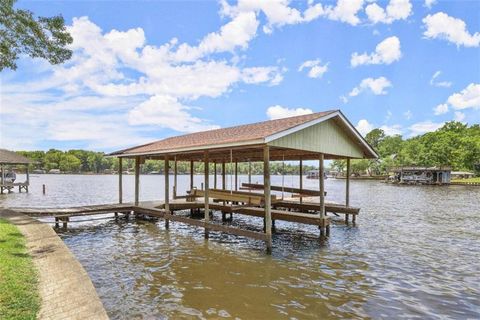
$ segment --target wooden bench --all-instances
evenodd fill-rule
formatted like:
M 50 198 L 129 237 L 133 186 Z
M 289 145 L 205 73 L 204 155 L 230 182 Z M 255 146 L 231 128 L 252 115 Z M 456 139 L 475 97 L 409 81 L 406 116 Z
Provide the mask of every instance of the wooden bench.
M 320 195 L 320 191 L 316 190 L 304 189 L 299 189 L 299 188 L 276 186 L 273 185 L 269 187 L 273 191 L 285 192 L 290 193 L 299 194 L 299 196 L 303 197 L 318 196 Z M 265 189 L 263 184 L 243 183 L 241 189 L 244 190 L 261 190 Z M 324 192 L 324 195 L 327 195 L 327 192 Z
M 265 202 L 265 195 L 258 193 L 237 191 L 233 191 L 218 189 L 209 189 L 209 199 L 216 200 L 247 204 L 248 205 L 263 206 Z M 205 197 L 205 191 L 203 190 L 194 189 L 188 193 L 194 197 Z M 271 204 L 277 201 L 276 195 L 271 195 Z

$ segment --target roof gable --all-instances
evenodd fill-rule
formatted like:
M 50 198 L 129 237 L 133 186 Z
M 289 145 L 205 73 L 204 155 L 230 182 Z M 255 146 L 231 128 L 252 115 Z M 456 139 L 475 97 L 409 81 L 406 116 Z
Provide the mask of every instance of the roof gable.
M 264 143 L 265 138 L 300 125 L 336 112 L 335 111 L 322 112 L 299 116 L 279 119 L 225 128 L 194 133 L 172 137 L 161 140 L 144 145 L 131 148 L 112 153 L 112 155 L 121 154 L 139 154 L 161 152 L 165 152 L 169 150 L 196 148 L 200 148 L 208 146 L 217 146 L 234 144 L 253 143 Z

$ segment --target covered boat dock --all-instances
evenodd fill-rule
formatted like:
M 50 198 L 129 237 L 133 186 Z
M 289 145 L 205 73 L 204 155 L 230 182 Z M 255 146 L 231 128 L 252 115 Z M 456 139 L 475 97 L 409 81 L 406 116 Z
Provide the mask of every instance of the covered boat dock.
M 221 231 L 266 241 L 267 253 L 272 251 L 272 231 L 275 227 L 275 219 L 319 226 L 321 238 L 330 235 L 330 220 L 326 213 L 345 214 L 346 222 L 351 214 L 353 222 L 360 209 L 351 207 L 349 201 L 349 193 L 350 159 L 366 159 L 377 158 L 377 154 L 347 119 L 340 110 L 329 111 L 189 134 L 164 139 L 159 141 L 114 152 L 109 155 L 119 157 L 119 204 L 123 204 L 122 160 L 128 158 L 135 160 L 135 190 L 134 203 L 126 206 L 137 214 L 162 217 L 168 229 L 170 219 L 204 228 L 205 238 L 209 238 L 209 231 Z M 161 160 L 165 162 L 163 200 L 146 204 L 140 201 L 140 168 L 146 159 Z M 346 159 L 347 163 L 346 195 L 345 204 L 329 204 L 325 202 L 324 163 L 325 159 Z M 297 196 L 291 199 L 280 198 L 271 191 L 286 191 L 284 186 L 272 186 L 270 178 L 270 161 L 298 161 L 300 168 L 300 187 L 288 189 Z M 239 186 L 237 165 L 242 162 L 263 162 L 263 184 L 252 184 L 249 171 L 249 183 Z M 233 213 L 264 218 L 264 232 L 259 232 L 237 228 L 229 225 L 226 216 L 233 218 Z M 303 161 L 318 161 L 319 171 L 318 190 L 304 190 L 302 171 Z M 177 195 L 177 164 L 180 160 L 190 162 L 190 188 L 185 195 Z M 194 162 L 203 162 L 204 176 L 203 186 L 194 186 Z M 226 162 L 235 168 L 235 182 L 230 184 L 230 189 L 226 184 Z M 211 222 L 211 211 L 222 212 L 222 224 Z M 222 188 L 217 187 L 216 171 L 217 164 L 222 166 Z M 210 167 L 214 167 L 215 182 L 213 188 L 209 185 Z M 173 198 L 171 200 L 169 175 L 173 164 Z M 190 210 L 190 216 L 176 213 Z M 304 200 L 314 195 L 315 202 Z M 199 213 L 202 219 L 198 219 Z
M 3 194 L 5 190 L 9 194 L 17 186 L 20 193 L 23 189 L 27 193 L 30 183 L 29 168 L 29 164 L 35 163 L 27 158 L 15 152 L 4 149 L 0 149 L 0 193 Z M 25 167 L 26 179 L 25 181 L 20 182 L 16 179 L 16 175 L 15 170 L 17 165 L 23 166 Z

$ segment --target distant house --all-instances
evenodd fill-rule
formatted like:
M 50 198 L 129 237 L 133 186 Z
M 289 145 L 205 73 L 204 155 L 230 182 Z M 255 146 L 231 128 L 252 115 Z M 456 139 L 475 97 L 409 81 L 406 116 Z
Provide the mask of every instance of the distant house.
M 61 173 L 60 169 L 52 169 L 47 173 L 52 174 L 59 174 Z
M 452 179 L 465 179 L 472 178 L 476 175 L 475 174 L 471 172 L 459 171 L 452 171 L 451 174 Z
M 392 170 L 394 175 L 389 177 L 389 181 L 394 183 L 405 184 L 418 184 L 433 185 L 450 184 L 451 178 L 451 167 L 400 167 Z
M 307 174 L 306 178 L 309 179 L 319 179 L 319 170 L 311 170 L 307 172 Z M 327 176 L 326 172 L 324 172 L 324 178 L 328 177 Z

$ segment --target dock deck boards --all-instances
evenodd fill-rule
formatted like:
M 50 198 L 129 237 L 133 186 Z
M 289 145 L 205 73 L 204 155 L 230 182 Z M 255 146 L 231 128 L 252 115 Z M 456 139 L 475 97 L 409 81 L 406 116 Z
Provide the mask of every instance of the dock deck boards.
M 162 201 L 144 201 L 136 205 L 134 203 L 91 205 L 62 208 L 51 208 L 47 207 L 39 208 L 11 208 L 11 209 L 31 216 L 42 217 L 56 217 L 56 222 L 60 221 L 65 224 L 71 222 L 68 218 L 110 213 L 135 213 L 185 223 L 215 231 L 219 231 L 261 240 L 266 240 L 266 233 L 241 229 L 228 225 L 211 222 L 207 222 L 202 219 L 195 219 L 185 215 L 175 214 L 175 211 L 194 209 L 203 209 L 205 205 L 203 198 L 197 198 L 192 201 L 188 201 L 184 198 L 171 200 L 169 203 L 170 212 L 166 212 L 164 208 L 166 204 Z M 322 227 L 326 227 L 330 225 L 330 221 L 329 217 L 322 218 L 314 211 L 318 211 L 319 205 L 312 202 L 303 203 L 287 200 L 282 200 L 274 204 L 274 208 L 271 211 L 272 219 L 318 226 Z M 211 210 L 219 211 L 225 214 L 227 213 L 251 216 L 262 218 L 266 215 L 264 207 L 248 205 L 225 204 L 211 200 L 209 205 Z M 358 208 L 352 208 L 334 204 L 327 204 L 327 211 L 338 212 L 348 214 L 358 214 Z M 289 211 L 284 209 L 294 209 L 298 211 Z

